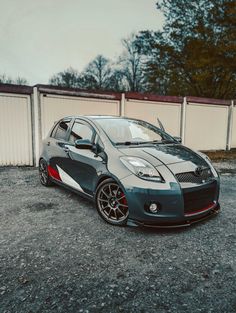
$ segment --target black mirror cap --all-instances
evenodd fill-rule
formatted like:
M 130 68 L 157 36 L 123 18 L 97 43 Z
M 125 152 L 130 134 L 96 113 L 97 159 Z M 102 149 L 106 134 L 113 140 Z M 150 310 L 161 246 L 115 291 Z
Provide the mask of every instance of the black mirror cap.
M 85 140 L 81 139 L 77 139 L 75 142 L 75 147 L 78 149 L 86 149 L 91 150 L 93 148 L 93 144 L 88 140 L 86 138 Z
M 175 141 L 179 142 L 177 143 L 182 143 L 182 138 L 180 137 L 174 137 Z

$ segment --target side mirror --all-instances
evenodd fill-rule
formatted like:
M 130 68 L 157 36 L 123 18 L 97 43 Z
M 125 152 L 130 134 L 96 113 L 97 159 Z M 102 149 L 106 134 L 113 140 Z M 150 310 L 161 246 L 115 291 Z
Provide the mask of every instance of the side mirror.
M 92 150 L 93 146 L 93 145 L 90 141 L 86 139 L 86 140 L 81 139 L 77 139 L 75 142 L 75 147 L 78 149 L 85 149 Z
M 182 143 L 182 138 L 180 137 L 174 137 L 174 138 L 178 143 Z

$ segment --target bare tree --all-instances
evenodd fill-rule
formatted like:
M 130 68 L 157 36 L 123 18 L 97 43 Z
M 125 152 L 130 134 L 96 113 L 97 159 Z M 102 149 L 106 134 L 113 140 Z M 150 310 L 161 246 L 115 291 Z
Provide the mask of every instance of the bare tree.
M 13 82 L 14 82 L 12 78 L 8 77 L 4 74 L 0 75 L 0 83 L 4 83 L 13 84 Z
M 74 69 L 71 67 L 67 69 L 54 75 L 50 78 L 49 83 L 52 85 L 68 87 L 80 87 L 80 76 L 78 72 Z
M 124 49 L 124 50 L 119 60 L 120 63 L 122 67 L 122 71 L 124 76 L 126 79 L 126 89 L 130 90 L 131 91 L 141 91 L 144 89 L 143 82 L 143 73 L 142 68 L 143 64 L 142 55 L 139 54 L 135 43 L 136 38 L 136 34 L 131 34 L 131 36 L 126 39 L 123 39 L 122 42 Z
M 19 85 L 27 85 L 28 83 L 26 79 L 21 77 L 17 77 L 15 81 L 16 84 Z
M 112 75 L 112 71 L 111 66 L 109 59 L 108 59 L 101 55 L 98 55 L 96 58 L 89 63 L 85 70 L 82 74 L 83 77 L 90 81 L 91 85 L 90 88 L 95 89 L 102 90 L 109 89 L 110 80 Z
M 27 80 L 26 79 L 21 77 L 17 77 L 16 79 L 12 79 L 11 77 L 4 75 L 6 74 L 1 74 L 3 75 L 0 75 L 0 83 L 10 84 L 25 85 L 27 84 Z

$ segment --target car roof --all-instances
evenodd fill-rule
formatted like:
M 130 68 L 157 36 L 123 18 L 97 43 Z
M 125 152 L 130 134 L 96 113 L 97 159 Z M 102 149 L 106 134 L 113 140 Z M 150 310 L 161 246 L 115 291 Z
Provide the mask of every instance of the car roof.
M 111 119 L 124 118 L 120 116 L 106 115 L 87 115 L 84 117 L 87 117 L 93 119 L 107 119 L 105 118 Z
M 73 116 L 67 116 L 62 119 L 73 118 L 84 118 L 93 120 L 98 119 L 126 119 L 126 117 L 119 116 L 105 115 L 77 115 Z

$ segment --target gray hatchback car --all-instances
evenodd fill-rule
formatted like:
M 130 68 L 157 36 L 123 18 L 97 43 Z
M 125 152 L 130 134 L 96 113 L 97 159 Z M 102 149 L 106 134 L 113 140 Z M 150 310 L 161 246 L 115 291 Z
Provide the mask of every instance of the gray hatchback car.
M 63 118 L 54 125 L 48 136 L 43 142 L 42 152 L 39 162 L 40 181 L 45 187 L 55 183 L 61 185 L 86 197 L 93 200 L 101 217 L 107 222 L 114 225 L 124 225 L 158 227 L 172 227 L 187 226 L 207 218 L 219 212 L 220 207 L 218 202 L 220 181 L 218 174 L 212 165 L 208 157 L 202 153 L 194 151 L 182 145 L 179 138 L 172 137 L 160 128 L 141 120 L 110 116 L 73 116 Z

